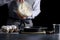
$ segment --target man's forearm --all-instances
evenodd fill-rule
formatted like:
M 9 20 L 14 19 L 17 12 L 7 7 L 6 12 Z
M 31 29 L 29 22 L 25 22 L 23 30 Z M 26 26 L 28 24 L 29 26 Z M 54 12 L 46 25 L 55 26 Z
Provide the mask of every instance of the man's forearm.
M 33 6 L 33 9 L 31 10 L 32 16 L 27 18 L 33 19 L 37 16 L 38 16 L 41 11 L 40 8 L 40 4 L 41 0 L 36 0 Z
M 5 4 L 9 3 L 14 0 L 0 0 L 0 6 L 4 5 Z

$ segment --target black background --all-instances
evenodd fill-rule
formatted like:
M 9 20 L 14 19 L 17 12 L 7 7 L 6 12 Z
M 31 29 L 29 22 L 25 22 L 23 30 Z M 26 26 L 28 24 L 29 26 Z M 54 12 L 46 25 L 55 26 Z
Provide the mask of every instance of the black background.
M 32 20 L 34 24 L 34 26 L 39 26 L 46 27 L 53 28 L 52 25 L 54 23 L 55 23 L 59 24 L 60 22 L 59 18 L 60 16 L 58 10 L 58 6 L 57 1 L 53 0 L 55 1 L 49 0 L 41 0 L 41 7 L 40 5 L 41 9 L 40 8 L 41 12 L 36 18 Z M 6 4 L 0 7 L 0 26 L 5 24 L 7 20 L 8 16 L 8 11 L 7 4 Z M 57 6 L 57 7 L 56 8 L 56 6 Z

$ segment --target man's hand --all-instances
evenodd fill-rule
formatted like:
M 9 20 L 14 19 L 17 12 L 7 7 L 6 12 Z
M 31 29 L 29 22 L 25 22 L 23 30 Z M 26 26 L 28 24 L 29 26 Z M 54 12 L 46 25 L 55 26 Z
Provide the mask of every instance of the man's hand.
M 27 17 L 28 16 L 20 15 L 19 15 L 21 19 L 26 19 Z

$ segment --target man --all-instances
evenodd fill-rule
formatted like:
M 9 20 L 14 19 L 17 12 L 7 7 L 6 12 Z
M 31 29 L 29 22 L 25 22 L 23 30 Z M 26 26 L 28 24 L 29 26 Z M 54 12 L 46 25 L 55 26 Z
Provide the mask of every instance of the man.
M 19 26 L 23 26 L 24 23 L 26 29 L 27 28 L 31 28 L 33 25 L 32 21 L 30 20 L 33 19 L 37 16 L 38 16 L 38 15 L 40 12 L 40 2 L 41 0 L 2 0 L 4 1 L 0 0 L 0 5 L 7 4 L 8 2 L 9 13 L 9 17 L 7 23 L 7 25 L 14 25 Z M 28 2 L 31 6 L 32 9 L 31 10 L 32 15 L 28 17 L 26 16 L 22 16 L 18 14 L 17 10 L 18 6 L 20 3 L 20 2 L 24 3 L 22 2 L 24 1 Z M 2 1 L 2 2 L 1 3 L 1 1 Z

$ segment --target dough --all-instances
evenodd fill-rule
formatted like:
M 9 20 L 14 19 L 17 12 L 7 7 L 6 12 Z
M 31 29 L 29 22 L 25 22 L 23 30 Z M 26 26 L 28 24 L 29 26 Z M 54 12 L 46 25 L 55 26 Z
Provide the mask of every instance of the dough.
M 21 15 L 27 16 L 31 16 L 32 14 L 30 8 L 30 6 L 25 0 L 24 3 L 20 3 L 20 5 L 18 7 L 18 11 L 19 11 Z

